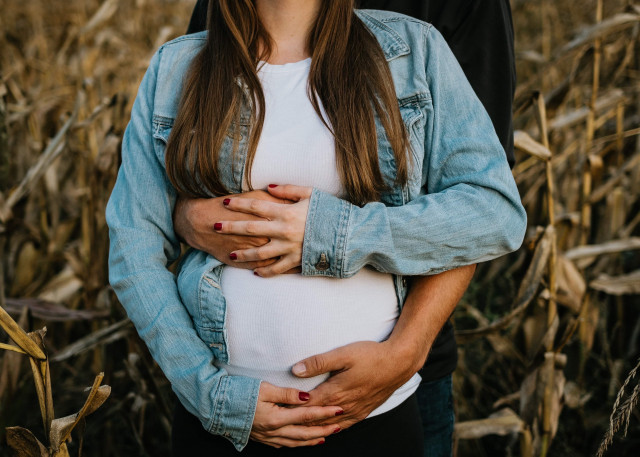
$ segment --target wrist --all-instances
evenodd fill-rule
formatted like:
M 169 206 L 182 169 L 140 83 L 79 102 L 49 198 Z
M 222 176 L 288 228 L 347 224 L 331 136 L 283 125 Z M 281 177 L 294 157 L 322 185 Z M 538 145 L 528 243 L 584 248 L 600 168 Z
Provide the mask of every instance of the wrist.
M 430 349 L 430 345 L 426 345 L 423 341 L 425 339 L 411 338 L 402 338 L 396 337 L 392 334 L 388 340 L 383 343 L 387 348 L 387 353 L 389 358 L 396 361 L 398 367 L 398 371 L 402 372 L 407 381 L 414 374 L 421 369 L 425 362 Z

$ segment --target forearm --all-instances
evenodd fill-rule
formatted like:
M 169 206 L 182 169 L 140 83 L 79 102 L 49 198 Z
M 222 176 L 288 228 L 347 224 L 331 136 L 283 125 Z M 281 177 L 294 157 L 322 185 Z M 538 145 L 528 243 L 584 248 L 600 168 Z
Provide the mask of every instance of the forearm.
M 399 359 L 412 362 L 405 369 L 412 374 L 419 370 L 424 364 L 432 345 L 441 329 L 448 319 L 466 290 L 471 280 L 475 270 L 475 265 L 470 265 L 430 276 L 415 277 L 399 318 L 388 341 Z

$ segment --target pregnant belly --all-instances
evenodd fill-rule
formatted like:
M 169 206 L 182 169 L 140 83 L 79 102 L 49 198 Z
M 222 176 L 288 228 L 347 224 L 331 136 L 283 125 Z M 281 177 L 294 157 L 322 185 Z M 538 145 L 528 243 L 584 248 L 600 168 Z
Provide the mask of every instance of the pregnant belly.
M 225 322 L 227 333 L 229 363 L 219 365 L 231 374 L 254 377 L 280 386 L 311 390 L 327 377 L 323 376 L 307 379 L 300 379 L 290 374 L 291 367 L 300 360 L 357 341 L 381 341 L 387 338 L 393 328 L 399 312 L 392 276 L 369 269 L 364 269 L 349 279 L 306 277 L 296 274 L 282 275 L 272 278 L 261 278 L 253 275 L 252 271 L 225 267 L 222 274 L 221 285 L 227 306 Z

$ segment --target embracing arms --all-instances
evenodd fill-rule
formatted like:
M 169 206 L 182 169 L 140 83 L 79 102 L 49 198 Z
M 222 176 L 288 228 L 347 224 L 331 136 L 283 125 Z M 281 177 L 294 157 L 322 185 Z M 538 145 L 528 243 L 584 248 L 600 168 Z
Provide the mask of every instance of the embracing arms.
M 161 159 L 164 146 L 161 140 L 155 139 L 152 120 L 156 80 L 162 48 L 153 58 L 142 82 L 132 112 L 132 118 L 124 135 L 122 147 L 122 164 L 106 212 L 110 238 L 109 270 L 110 282 L 138 332 L 170 382 L 174 391 L 187 410 L 199 418 L 207 431 L 229 438 L 238 449 L 242 449 L 252 433 L 266 433 L 291 423 L 298 423 L 332 417 L 341 409 L 337 407 L 297 409 L 280 407 L 280 404 L 302 405 L 309 399 L 295 389 L 275 388 L 252 378 L 228 375 L 214 366 L 212 351 L 199 336 L 177 290 L 175 275 L 167 268 L 180 255 L 180 247 L 172 223 L 172 213 L 176 199 L 174 188 L 167 179 Z M 295 429 L 291 434 L 296 441 L 285 445 L 318 443 L 318 437 L 333 433 L 334 427 L 317 427 L 312 429 Z M 260 421 L 267 417 L 268 423 L 260 429 Z M 255 414 L 258 428 L 252 431 Z

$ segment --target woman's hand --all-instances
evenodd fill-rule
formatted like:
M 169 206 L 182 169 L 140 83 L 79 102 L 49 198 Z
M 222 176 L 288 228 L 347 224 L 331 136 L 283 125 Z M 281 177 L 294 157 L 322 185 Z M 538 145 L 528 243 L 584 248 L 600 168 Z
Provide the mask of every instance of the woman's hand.
M 310 401 L 310 394 L 295 389 L 278 387 L 263 381 L 260 385 L 259 396 L 251 432 L 251 439 L 276 448 L 289 447 L 310 446 L 324 443 L 326 437 L 341 430 L 338 425 L 309 425 L 313 423 L 319 423 L 343 414 L 343 408 L 332 406 L 303 406 Z
M 213 230 L 214 223 L 219 220 L 233 220 L 256 221 L 264 219 L 250 214 L 230 211 L 222 204 L 226 198 L 247 198 L 258 199 L 285 204 L 290 202 L 273 196 L 262 189 L 224 197 L 196 199 L 178 198 L 173 215 L 174 230 L 188 245 L 208 253 L 227 265 L 233 262 L 228 254 L 234 251 L 262 246 L 270 241 L 267 237 L 251 236 L 223 235 Z M 252 269 L 274 263 L 278 259 L 269 259 L 255 262 L 234 263 L 237 268 Z
M 263 246 L 233 251 L 230 255 L 234 266 L 247 262 L 263 262 L 268 259 L 279 258 L 274 264 L 253 269 L 256 274 L 263 277 L 269 277 L 286 272 L 301 265 L 304 234 L 310 197 L 313 188 L 288 185 L 281 186 L 269 185 L 269 192 L 272 196 L 286 200 L 292 200 L 294 204 L 284 204 L 251 198 L 230 198 L 224 199 L 223 203 L 227 209 L 247 215 L 253 215 L 267 220 L 240 221 L 227 219 L 221 220 L 214 224 L 214 229 L 217 233 L 259 237 L 267 237 L 271 240 Z

